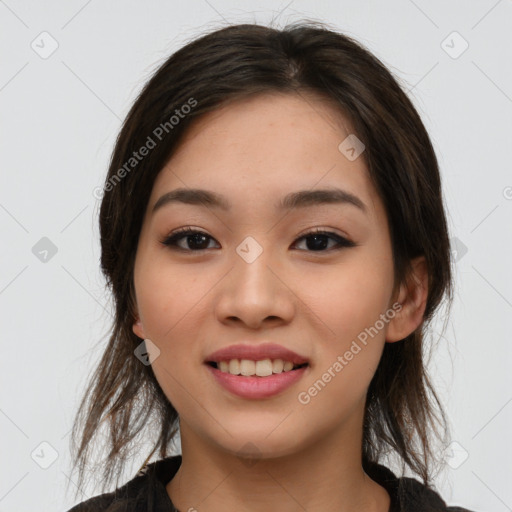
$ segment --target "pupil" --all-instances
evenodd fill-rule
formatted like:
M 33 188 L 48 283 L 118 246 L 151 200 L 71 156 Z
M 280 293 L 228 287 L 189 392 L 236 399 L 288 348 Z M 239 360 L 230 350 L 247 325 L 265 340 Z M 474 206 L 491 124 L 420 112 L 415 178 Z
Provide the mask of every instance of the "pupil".
M 327 240 L 325 235 L 312 235 L 309 238 L 307 243 L 308 249 L 313 249 L 315 250 L 320 249 L 324 249 L 327 245 Z M 308 242 L 313 239 L 314 241 L 313 245 Z
M 191 238 L 193 240 L 192 245 L 193 247 L 197 242 L 197 245 L 201 246 L 201 237 L 203 244 L 206 240 L 206 236 L 198 233 L 195 234 L 191 235 L 188 236 L 189 242 Z M 199 247 L 201 249 L 205 247 Z

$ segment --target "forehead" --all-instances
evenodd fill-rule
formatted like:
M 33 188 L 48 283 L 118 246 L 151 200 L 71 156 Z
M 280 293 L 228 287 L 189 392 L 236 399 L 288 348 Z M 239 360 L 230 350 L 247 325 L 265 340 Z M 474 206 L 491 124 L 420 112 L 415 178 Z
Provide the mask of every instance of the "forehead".
M 349 122 L 329 103 L 309 94 L 276 94 L 261 95 L 232 102 L 204 115 L 192 124 L 174 155 L 158 175 L 154 185 L 149 207 L 152 207 L 160 195 L 173 189 L 187 187 L 214 190 L 229 198 L 234 208 L 266 206 L 273 204 L 291 191 L 321 189 L 333 187 L 341 188 L 359 197 L 371 210 L 379 199 L 370 181 L 363 155 L 351 161 L 339 147 L 353 133 Z

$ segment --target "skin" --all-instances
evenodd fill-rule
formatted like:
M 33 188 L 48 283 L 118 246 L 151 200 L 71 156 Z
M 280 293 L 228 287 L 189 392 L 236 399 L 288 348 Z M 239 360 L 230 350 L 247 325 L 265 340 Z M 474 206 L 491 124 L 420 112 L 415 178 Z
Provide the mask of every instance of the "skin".
M 390 499 L 385 489 L 365 475 L 361 461 L 362 425 L 366 393 L 386 343 L 402 340 L 421 324 L 427 296 L 427 272 L 423 257 L 414 260 L 414 277 L 395 289 L 390 235 L 385 209 L 371 182 L 362 156 L 350 162 L 337 147 L 352 131 L 334 108 L 314 96 L 297 95 L 270 94 L 235 102 L 200 118 L 156 179 L 141 230 L 134 271 L 137 309 L 133 330 L 141 339 L 150 339 L 161 352 L 152 364 L 155 376 L 180 417 L 183 464 L 166 488 L 172 501 L 182 512 L 194 507 L 202 511 L 282 511 L 389 511 Z M 311 363 L 303 378 L 279 395 L 261 400 L 239 398 L 218 386 L 203 362 L 212 351 L 237 343 L 257 344 L 268 341 L 278 343 L 308 358 Z M 403 307 L 306 406 L 297 400 L 298 393 L 306 391 L 346 351 L 361 332 L 372 325 L 398 301 Z M 367 214 L 348 204 L 316 205 L 287 212 L 274 211 L 274 203 L 292 191 L 340 187 L 358 196 L 366 204 Z M 203 188 L 222 194 L 233 204 L 229 212 L 191 204 L 169 204 L 150 214 L 159 196 L 179 187 Z M 208 235 L 201 252 L 187 235 L 178 242 L 187 252 L 179 252 L 160 243 L 171 231 L 190 225 Z M 328 246 L 319 250 L 303 236 L 316 227 L 348 238 L 358 245 L 338 249 L 335 240 L 323 237 Z M 264 249 L 260 256 L 250 264 L 238 255 L 235 248 L 249 235 Z

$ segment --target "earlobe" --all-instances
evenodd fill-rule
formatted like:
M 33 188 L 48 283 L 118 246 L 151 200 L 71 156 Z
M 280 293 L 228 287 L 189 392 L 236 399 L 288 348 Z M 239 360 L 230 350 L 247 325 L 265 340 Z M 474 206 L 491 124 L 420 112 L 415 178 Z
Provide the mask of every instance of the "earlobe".
M 141 320 L 137 317 L 136 316 L 136 321 L 133 323 L 132 328 L 133 331 L 139 338 L 144 339 L 146 338 L 142 324 Z
M 425 256 L 420 256 L 411 261 L 412 271 L 406 282 L 400 286 L 399 294 L 396 302 L 400 304 L 401 308 L 396 312 L 394 317 L 390 320 L 386 334 L 386 342 L 394 342 L 402 340 L 411 334 L 422 322 L 428 296 L 428 271 Z

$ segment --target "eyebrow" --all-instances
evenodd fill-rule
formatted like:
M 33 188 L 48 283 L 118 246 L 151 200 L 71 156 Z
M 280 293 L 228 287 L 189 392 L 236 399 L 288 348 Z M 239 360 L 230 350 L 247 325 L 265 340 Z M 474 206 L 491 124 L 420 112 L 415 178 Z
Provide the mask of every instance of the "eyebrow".
M 286 210 L 309 207 L 327 204 L 348 204 L 356 207 L 366 214 L 368 213 L 367 209 L 364 203 L 360 198 L 349 192 L 338 188 L 328 188 L 330 189 L 308 190 L 304 190 L 291 193 L 282 198 L 275 206 L 276 210 Z M 179 188 L 163 194 L 156 202 L 152 210 L 152 214 L 165 205 L 176 203 L 181 203 L 216 208 L 229 211 L 232 206 L 225 197 L 215 192 L 202 189 L 183 188 Z

